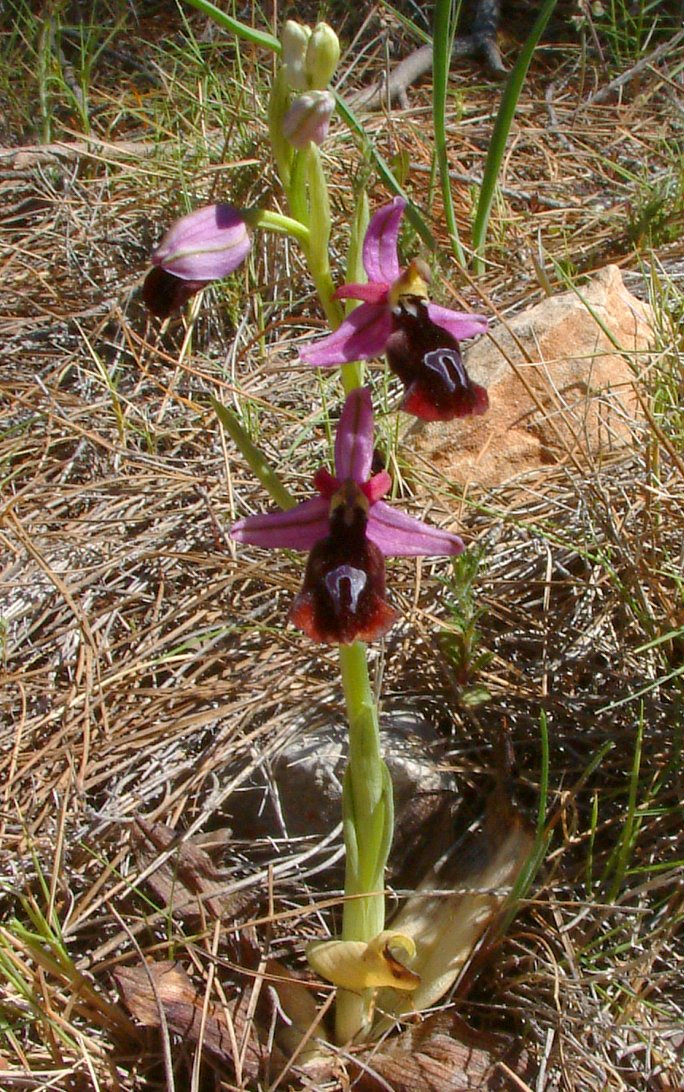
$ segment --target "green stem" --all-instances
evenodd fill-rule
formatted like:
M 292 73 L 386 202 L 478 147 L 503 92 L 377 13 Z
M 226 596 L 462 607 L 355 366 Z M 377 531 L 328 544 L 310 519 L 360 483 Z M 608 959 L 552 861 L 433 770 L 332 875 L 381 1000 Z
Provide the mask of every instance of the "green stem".
M 345 898 L 341 939 L 369 942 L 383 930 L 385 918 L 384 873 L 393 833 L 393 809 L 391 781 L 381 754 L 377 709 L 370 684 L 365 644 L 357 642 L 339 647 L 340 666 L 349 727 L 349 755 L 343 790 L 343 821 L 346 855 Z M 336 1035 L 340 1043 L 362 1037 L 369 1030 L 372 1016 L 372 995 L 339 990 L 336 1007 Z
M 300 154 L 306 157 L 306 178 L 308 186 L 310 239 L 308 251 L 308 266 L 322 306 L 332 330 L 339 326 L 343 318 L 343 310 L 341 304 L 333 298 L 334 286 L 329 264 L 329 243 L 331 223 L 331 214 L 327 181 L 322 167 L 319 149 L 311 143 L 306 152 Z
M 306 178 L 307 174 L 307 152 L 297 151 L 293 155 L 289 186 L 285 188 L 290 210 L 293 216 L 308 226 L 310 218 Z
M 363 385 L 364 377 L 364 365 L 362 361 L 354 361 L 341 366 L 341 381 L 345 395 L 347 395 L 353 390 Z
M 274 77 L 268 104 L 268 114 L 269 134 L 279 176 L 284 189 L 287 194 L 291 183 L 291 171 L 294 154 L 294 150 L 283 134 L 283 122 L 289 105 L 290 95 L 285 69 L 279 66 Z
M 259 208 L 254 208 L 241 211 L 246 222 L 250 227 L 270 231 L 277 234 L 285 234 L 294 237 L 306 250 L 310 242 L 310 235 L 309 228 L 298 220 L 272 211 Z
M 370 217 L 367 191 L 364 183 L 355 195 L 356 203 L 356 210 L 352 223 L 345 278 L 347 283 L 357 283 L 367 280 L 363 263 L 363 244 Z M 364 384 L 364 376 L 365 370 L 363 361 L 355 361 L 341 366 L 341 380 L 345 395 Z M 348 299 L 344 307 L 347 315 L 358 305 L 359 301 Z
M 377 712 L 370 685 L 365 644 L 358 642 L 340 646 L 340 666 L 349 726 L 349 786 L 354 825 L 366 834 L 375 833 L 383 798 L 383 773 Z M 384 896 L 376 893 L 372 898 L 351 900 L 345 906 L 342 935 L 344 940 L 370 940 L 382 930 L 384 922 Z M 375 838 L 367 837 L 358 842 L 358 864 L 350 878 L 356 884 L 359 880 L 364 885 L 375 878 L 377 871 L 377 846 Z
M 317 269 L 330 271 L 329 254 L 329 247 L 332 217 L 328 187 L 318 147 L 311 143 L 302 155 L 305 156 L 305 163 L 309 197 L 309 223 L 316 227 L 311 233 L 310 250 L 312 265 Z
M 334 331 L 341 324 L 343 317 L 343 312 L 337 300 L 333 299 L 334 285 L 329 267 L 325 269 L 313 269 L 310 263 L 310 271 L 320 302 L 330 326 Z

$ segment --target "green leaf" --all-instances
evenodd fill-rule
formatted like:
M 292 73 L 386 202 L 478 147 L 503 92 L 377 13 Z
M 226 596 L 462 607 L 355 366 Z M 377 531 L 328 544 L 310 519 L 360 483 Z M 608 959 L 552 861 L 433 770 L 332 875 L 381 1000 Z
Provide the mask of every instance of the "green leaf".
M 254 473 L 275 502 L 283 509 L 288 509 L 296 506 L 296 500 L 290 493 L 272 468 L 264 455 L 252 442 L 233 412 L 215 399 L 211 398 L 211 403 L 221 423 L 233 440 Z
M 451 17 L 452 0 L 437 0 L 434 16 L 433 47 L 433 118 L 435 150 L 440 177 L 445 214 L 455 259 L 463 268 L 466 264 L 466 260 L 459 236 L 450 184 L 446 134 L 446 103 L 449 71 L 454 28 Z
M 268 49 L 278 54 L 281 52 L 281 45 L 277 38 L 266 32 L 260 31 L 232 17 L 208 0 L 186 0 L 186 2 L 210 18 L 218 25 L 245 40 Z
M 535 49 L 556 5 L 557 0 L 545 0 L 529 36 L 507 81 L 497 115 L 488 150 L 473 228 L 473 248 L 475 255 L 474 267 L 476 274 L 484 271 L 484 253 L 487 230 L 498 179 L 512 122 L 526 75 Z

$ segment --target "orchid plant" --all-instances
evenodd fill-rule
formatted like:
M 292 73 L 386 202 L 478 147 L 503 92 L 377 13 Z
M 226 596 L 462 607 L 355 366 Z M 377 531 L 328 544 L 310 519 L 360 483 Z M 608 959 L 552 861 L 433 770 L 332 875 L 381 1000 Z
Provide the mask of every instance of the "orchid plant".
M 372 474 L 374 443 L 373 390 L 363 382 L 363 362 L 382 356 L 405 388 L 399 410 L 427 420 L 445 420 L 487 411 L 487 392 L 468 377 L 458 342 L 485 332 L 487 318 L 442 307 L 429 298 L 429 269 L 419 258 L 402 267 L 398 239 L 407 202 L 399 196 L 378 208 L 368 220 L 364 194 L 352 228 L 347 281 L 335 289 L 330 268 L 330 202 L 319 147 L 327 135 L 335 100 L 328 88 L 340 54 L 337 37 L 327 24 L 308 28 L 289 20 L 284 27 L 269 109 L 269 125 L 274 158 L 290 214 L 216 204 L 188 214 L 171 226 L 155 250 L 142 294 L 151 312 L 164 320 L 210 282 L 228 276 L 247 257 L 256 229 L 287 234 L 298 241 L 332 332 L 302 347 L 299 358 L 312 367 L 340 366 L 345 398 L 336 428 L 334 472 L 322 466 L 313 476 L 314 496 L 297 504 L 225 406 L 216 406 L 221 420 L 281 510 L 240 518 L 230 530 L 234 541 L 260 548 L 285 548 L 309 552 L 302 587 L 290 606 L 289 619 L 312 641 L 337 647 L 349 728 L 349 747 L 342 802 L 346 860 L 342 938 L 311 947 L 310 964 L 338 986 L 336 1036 L 339 1042 L 363 1039 L 370 1033 L 377 989 L 391 987 L 411 994 L 421 988 L 421 967 L 426 966 L 425 936 L 415 924 L 400 932 L 385 929 L 384 875 L 393 832 L 392 785 L 381 754 L 377 708 L 370 685 L 366 643 L 381 640 L 400 616 L 387 599 L 385 561 L 388 556 L 457 556 L 465 547 L 457 534 L 424 523 L 383 500 L 393 483 L 386 469 Z M 421 993 L 434 1004 L 435 991 L 423 980 Z M 430 951 L 435 948 L 434 929 L 428 927 Z

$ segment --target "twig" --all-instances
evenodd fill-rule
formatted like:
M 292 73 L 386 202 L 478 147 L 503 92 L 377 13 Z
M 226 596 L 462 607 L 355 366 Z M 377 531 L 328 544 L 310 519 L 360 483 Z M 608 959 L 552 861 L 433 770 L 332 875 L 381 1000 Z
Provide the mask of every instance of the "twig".
M 503 186 L 500 191 L 506 196 L 529 203 L 534 203 L 551 209 L 566 210 L 570 207 L 567 201 L 562 201 L 544 196 L 539 193 Z M 449 179 L 469 185 L 482 186 L 482 176 L 449 170 Z M 411 172 L 430 174 L 432 170 L 431 165 L 411 162 Z
M 28 145 L 10 148 L 0 148 L 0 167 L 10 170 L 23 171 L 58 161 L 69 161 L 85 156 L 100 156 L 104 153 L 117 158 L 122 157 L 144 158 L 152 155 L 159 146 L 153 142 L 130 141 L 113 143 L 91 138 L 86 141 L 64 142 L 55 142 L 47 144 Z
M 114 142 L 90 136 L 87 140 L 65 141 L 57 141 L 52 143 L 27 145 L 16 147 L 0 147 L 0 169 L 5 177 L 14 172 L 21 173 L 36 167 L 62 161 L 70 161 L 84 157 L 103 159 L 146 158 L 152 156 L 162 148 L 176 146 L 175 137 L 165 142 L 128 141 Z M 223 148 L 224 133 L 219 129 L 211 129 L 206 134 L 205 141 L 209 149 L 215 141 L 216 148 L 219 152 Z M 254 165 L 257 161 L 251 158 L 231 162 L 231 166 L 243 166 Z
M 353 108 L 378 109 L 397 100 L 404 100 L 408 87 L 432 69 L 433 45 L 427 44 L 420 47 L 401 61 L 393 70 L 388 79 L 384 78 L 346 97 Z M 456 37 L 452 50 L 452 59 L 467 57 L 482 57 L 493 76 L 504 76 L 506 72 L 495 38 L 498 19 L 498 3 L 490 3 L 479 8 L 472 34 Z
M 604 87 L 600 89 L 587 99 L 587 105 L 599 104 L 608 100 L 613 93 L 631 80 L 646 68 L 658 62 L 664 56 L 677 47 L 684 39 L 684 29 L 682 29 L 670 40 L 661 44 L 627 70 L 621 74 Z
M 545 91 L 545 100 L 547 111 L 549 118 L 549 126 L 550 130 L 557 138 L 563 147 L 564 147 L 574 155 L 578 155 L 578 150 L 563 132 L 558 120 L 554 105 L 553 98 L 557 85 L 556 81 L 552 81 L 547 87 Z

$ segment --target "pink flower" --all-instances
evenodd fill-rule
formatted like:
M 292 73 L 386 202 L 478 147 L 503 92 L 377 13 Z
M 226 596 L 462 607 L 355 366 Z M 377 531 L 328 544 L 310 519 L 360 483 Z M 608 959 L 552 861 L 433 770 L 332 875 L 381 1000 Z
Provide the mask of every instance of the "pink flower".
M 369 224 L 363 245 L 363 262 L 368 278 L 367 283 L 341 285 L 335 292 L 336 298 L 352 298 L 364 301 L 348 315 L 337 330 L 301 350 L 300 357 L 304 362 L 317 366 L 331 366 L 378 356 L 401 341 L 402 366 L 395 366 L 400 354 L 388 352 L 388 363 L 406 386 L 406 394 L 401 408 L 427 420 L 447 420 L 472 413 L 483 413 L 489 404 L 485 390 L 470 381 L 460 356 L 458 341 L 487 331 L 487 320 L 485 316 L 454 311 L 431 302 L 427 294 L 428 270 L 419 260 L 404 269 L 400 268 L 397 247 L 401 221 L 407 202 L 397 196 L 393 201 L 377 210 Z M 434 350 L 440 350 L 438 365 Z
M 295 597 L 289 618 L 312 639 L 331 644 L 347 644 L 356 640 L 369 641 L 384 635 L 398 616 L 385 600 L 385 556 L 458 555 L 465 549 L 457 535 L 434 528 L 386 504 L 381 498 L 392 485 L 386 470 L 370 477 L 373 454 L 373 416 L 369 389 L 360 387 L 347 396 L 337 430 L 335 448 L 335 475 L 321 467 L 313 479 L 319 495 L 286 511 L 256 515 L 236 522 L 230 535 L 238 541 L 265 547 L 288 548 L 310 551 L 302 591 Z
M 152 255 L 153 268 L 147 276 L 143 288 L 143 301 L 156 316 L 164 318 L 180 307 L 193 295 L 211 281 L 221 279 L 235 270 L 247 256 L 251 243 L 250 234 L 242 212 L 227 204 L 215 204 L 197 210 L 177 220 L 167 231 Z
M 300 351 L 302 361 L 318 366 L 333 366 L 361 359 L 370 359 L 382 354 L 393 328 L 392 309 L 407 290 L 416 287 L 416 279 L 422 277 L 422 270 L 414 263 L 405 270 L 400 269 L 397 247 L 401 221 L 406 205 L 404 198 L 396 197 L 393 201 L 377 210 L 370 221 L 363 244 L 363 262 L 368 278 L 367 283 L 341 285 L 335 292 L 336 298 L 352 298 L 365 301 L 354 309 L 333 333 Z M 429 302 L 427 308 L 429 319 L 459 340 L 487 331 L 487 321 L 485 316 L 454 311 Z

